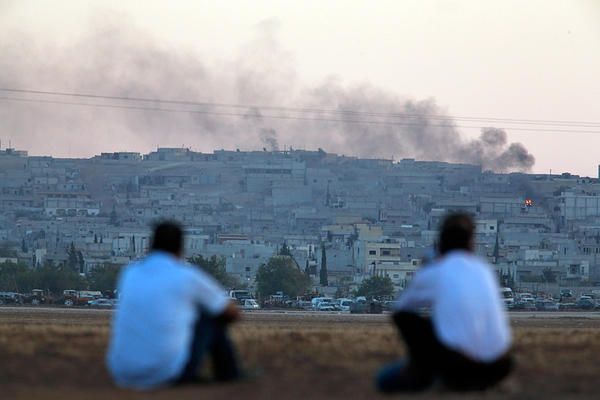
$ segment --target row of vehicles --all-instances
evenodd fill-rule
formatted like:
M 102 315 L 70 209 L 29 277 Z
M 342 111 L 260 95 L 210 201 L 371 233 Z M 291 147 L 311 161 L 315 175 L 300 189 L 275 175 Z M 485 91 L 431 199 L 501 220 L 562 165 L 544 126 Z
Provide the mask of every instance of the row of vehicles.
M 316 297 L 311 300 L 310 309 L 317 311 L 331 311 L 355 313 L 360 313 L 379 314 L 385 311 L 390 311 L 393 301 L 389 300 L 368 299 L 363 296 L 359 296 L 353 299 L 347 298 L 342 298 Z
M 511 288 L 501 288 L 501 296 L 507 309 L 512 310 L 539 311 L 579 310 L 595 310 L 600 309 L 600 293 L 583 293 L 578 299 L 574 296 L 572 291 L 568 289 L 561 290 L 558 301 L 553 296 L 541 293 L 537 295 L 527 292 L 514 294 Z
M 39 289 L 33 289 L 30 293 L 0 292 L 0 305 L 7 304 L 19 305 L 23 304 L 40 305 L 44 304 L 63 305 L 68 307 L 75 306 L 86 306 L 104 308 L 111 308 L 117 305 L 117 299 L 113 298 L 112 293 L 102 293 L 101 291 L 81 290 L 64 290 L 61 296 L 54 296 L 46 291 Z
M 39 289 L 35 289 L 28 293 L 4 292 L 0 292 L 0 305 L 5 304 L 30 304 L 35 305 L 44 304 L 48 303 L 49 299 L 43 290 Z
M 380 313 L 384 310 L 389 308 L 391 301 L 384 301 L 372 300 L 368 301 L 366 297 L 360 296 L 353 299 L 349 298 L 336 298 L 325 296 L 321 296 L 307 299 L 300 297 L 294 300 L 287 297 L 283 293 L 279 292 L 263 300 L 263 306 L 267 309 L 290 309 L 329 312 L 368 313 Z M 254 310 L 262 308 L 254 298 L 248 290 L 230 290 L 227 295 L 238 304 L 243 310 Z
M 310 306 L 313 310 L 320 311 L 342 311 L 349 312 L 354 300 L 347 298 L 340 298 L 336 299 L 329 297 L 315 297 L 310 301 Z M 366 303 L 366 298 L 364 300 Z

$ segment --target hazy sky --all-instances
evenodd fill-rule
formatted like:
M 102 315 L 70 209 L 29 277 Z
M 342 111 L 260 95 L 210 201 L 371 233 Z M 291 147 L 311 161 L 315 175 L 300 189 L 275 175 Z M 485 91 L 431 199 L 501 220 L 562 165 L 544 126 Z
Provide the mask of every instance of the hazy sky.
M 539 120 L 568 120 L 600 122 L 600 0 L 488 1 L 266 1 L 106 1 L 79 0 L 69 1 L 0 0 L 0 35 L 24 35 L 23 46 L 50 46 L 58 51 L 79 42 L 98 21 L 109 21 L 145 32 L 156 45 L 184 54 L 201 57 L 205 65 L 229 65 L 250 49 L 259 31 L 267 28 L 285 58 L 280 61 L 292 66 L 287 70 L 293 80 L 309 87 L 333 81 L 342 86 L 368 84 L 404 98 L 420 100 L 433 98 L 445 113 L 453 116 L 513 118 Z M 496 123 L 497 127 L 505 128 L 510 142 L 521 142 L 537 158 L 533 172 L 568 172 L 596 176 L 600 157 L 600 126 L 585 129 L 593 133 L 511 131 L 511 125 Z M 49 146 L 47 152 L 57 155 L 86 155 L 100 151 L 123 150 L 107 136 L 86 151 L 75 148 L 66 153 Z M 22 132 L 10 134 L 17 148 L 31 148 L 33 153 L 44 153 L 38 139 L 30 139 L 24 126 Z M 30 86 L 20 81 L 27 89 L 64 90 L 64 80 L 56 82 L 50 76 Z M 465 138 L 479 136 L 479 129 L 458 128 Z M 137 148 L 131 150 L 145 151 L 156 144 L 127 142 Z M 190 100 L 204 100 L 200 95 Z M 231 147 L 225 140 L 222 147 Z M 0 101 L 0 111 L 6 104 Z

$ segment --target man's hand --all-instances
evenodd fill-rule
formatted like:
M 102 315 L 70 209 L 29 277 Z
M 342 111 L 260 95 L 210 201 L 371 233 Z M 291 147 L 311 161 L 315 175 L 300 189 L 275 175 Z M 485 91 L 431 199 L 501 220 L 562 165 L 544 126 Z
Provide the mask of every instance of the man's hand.
M 218 321 L 227 324 L 234 322 L 240 319 L 241 315 L 238 306 L 233 302 L 229 302 L 226 308 L 217 318 Z

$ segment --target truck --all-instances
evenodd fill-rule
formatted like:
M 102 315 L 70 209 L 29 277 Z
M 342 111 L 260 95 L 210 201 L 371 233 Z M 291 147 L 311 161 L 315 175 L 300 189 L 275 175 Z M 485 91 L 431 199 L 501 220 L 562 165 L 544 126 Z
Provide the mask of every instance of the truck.
M 87 306 L 89 302 L 103 297 L 103 293 L 99 291 L 83 290 L 79 291 L 75 290 L 63 290 L 63 304 L 66 306 Z
M 30 292 L 32 293 L 24 294 L 21 297 L 21 302 L 25 304 L 30 304 L 35 305 L 44 304 L 48 302 L 48 296 L 46 295 L 44 290 L 40 289 L 34 289 Z
M 514 294 L 511 288 L 507 287 L 502 287 L 500 290 L 500 294 L 504 304 L 508 309 L 513 308 L 514 304 Z

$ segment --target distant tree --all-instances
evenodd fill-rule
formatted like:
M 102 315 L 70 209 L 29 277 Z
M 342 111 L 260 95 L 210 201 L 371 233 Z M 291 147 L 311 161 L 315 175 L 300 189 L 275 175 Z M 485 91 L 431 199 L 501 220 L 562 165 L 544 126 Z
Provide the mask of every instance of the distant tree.
M 83 255 L 81 251 L 77 251 L 78 266 L 79 274 L 84 273 L 85 261 L 83 257 Z
M 296 264 L 290 256 L 275 256 L 269 259 L 268 263 L 260 266 L 256 278 L 258 292 L 261 298 L 265 298 L 276 293 L 276 292 L 281 291 L 286 295 L 293 297 L 300 295 L 306 292 L 310 284 L 310 279 L 297 268 Z
M 87 288 L 87 283 L 83 277 L 77 272 L 67 266 L 62 266 L 56 267 L 50 264 L 45 264 L 45 265 L 35 270 L 34 271 L 36 288 L 47 290 L 56 295 L 60 295 L 64 289 L 71 289 L 79 290 Z
M 119 224 L 117 211 L 116 213 L 116 209 L 114 203 L 110 214 L 109 219 L 110 224 L 114 226 L 118 226 Z
M 494 248 L 493 250 L 494 264 L 496 264 L 498 263 L 499 255 L 499 236 L 497 232 L 496 231 L 496 235 Z
M 364 296 L 368 298 L 390 296 L 394 295 L 394 290 L 393 283 L 389 277 L 374 276 L 370 278 L 363 281 L 361 285 L 358 289 L 356 294 L 360 296 Z
M 326 250 L 324 245 L 320 247 L 322 250 L 320 276 L 320 284 L 323 286 L 328 286 L 328 276 L 327 265 Z
M 74 242 L 71 242 L 71 243 L 67 251 L 67 267 L 71 269 L 72 271 L 76 271 L 79 272 L 79 260 L 77 252 L 76 248 L 75 250 Z
M 239 280 L 232 276 L 226 272 L 226 261 L 224 257 L 218 257 L 214 255 L 209 258 L 206 258 L 201 255 L 197 255 L 188 259 L 190 263 L 200 268 L 205 272 L 212 276 L 222 285 L 227 288 L 238 288 L 242 286 Z
M 97 234 L 94 234 L 94 243 L 97 244 L 98 242 L 98 238 Z
M 350 276 L 345 276 L 341 278 L 340 278 L 337 289 L 335 295 L 336 298 L 348 297 L 350 293 L 350 285 L 352 281 L 352 277 Z
M 17 257 L 17 251 L 14 249 L 18 248 L 18 243 L 5 242 L 0 244 L 0 257 Z
M 289 247 L 286 242 L 284 242 L 278 254 L 282 256 L 292 256 L 291 251 Z
M 105 264 L 95 268 L 91 270 L 87 277 L 88 284 L 90 289 L 94 290 L 107 291 L 112 291 L 116 289 L 117 280 L 121 269 L 120 265 L 112 264 Z
M 556 276 L 556 274 L 549 266 L 542 271 L 542 276 L 545 282 L 551 283 L 555 283 L 557 279 Z
M 27 292 L 34 288 L 35 284 L 35 277 L 32 270 L 28 268 L 25 264 L 6 262 L 1 264 L 0 265 L 0 291 L 17 292 Z

